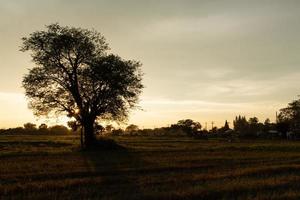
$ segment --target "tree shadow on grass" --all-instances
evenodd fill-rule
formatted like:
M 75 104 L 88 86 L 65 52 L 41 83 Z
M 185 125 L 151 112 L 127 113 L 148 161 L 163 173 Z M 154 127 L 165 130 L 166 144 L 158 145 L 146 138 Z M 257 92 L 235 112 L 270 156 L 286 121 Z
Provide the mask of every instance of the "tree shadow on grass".
M 119 145 L 113 141 L 108 141 L 108 143 L 101 143 L 98 147 L 91 150 L 85 151 L 80 152 L 84 160 L 86 167 L 90 173 L 94 174 L 93 178 L 96 184 L 92 185 L 89 189 L 90 194 L 80 194 L 84 195 L 79 198 L 86 199 L 140 199 L 138 198 L 144 195 L 138 183 L 138 179 L 140 175 L 135 173 L 136 169 L 140 168 L 146 165 L 145 161 L 141 160 L 134 151 L 131 150 Z
M 13 149 L 26 148 L 30 150 L 25 154 L 19 152 L 11 154 L 8 149 L 9 154 L 0 157 L 5 164 L 9 167 L 11 165 L 12 169 L 6 170 L 9 174 L 2 174 L 0 183 L 0 199 L 139 199 L 143 194 L 139 181 L 142 175 L 138 170 L 147 165 L 138 155 L 134 150 L 123 147 L 119 145 L 111 149 L 111 144 L 102 144 L 102 147 L 87 151 L 80 151 L 74 148 L 72 152 L 59 151 L 43 154 L 40 147 L 44 145 L 47 147 L 61 147 L 68 146 L 69 143 L 58 142 L 54 141 L 0 141 L 0 151 L 1 145 Z M 29 166 L 34 165 L 34 169 L 24 170 L 20 167 L 15 167 L 19 161 L 20 166 Z M 30 147 L 38 147 L 33 150 Z M 6 190 L 6 194 L 1 193 Z

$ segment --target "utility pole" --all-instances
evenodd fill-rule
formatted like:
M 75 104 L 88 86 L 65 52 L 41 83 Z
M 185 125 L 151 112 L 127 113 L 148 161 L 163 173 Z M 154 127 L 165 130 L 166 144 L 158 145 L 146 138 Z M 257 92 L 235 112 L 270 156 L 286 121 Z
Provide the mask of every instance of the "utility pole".
M 212 131 L 214 127 L 214 122 L 213 121 L 211 122 L 212 126 Z

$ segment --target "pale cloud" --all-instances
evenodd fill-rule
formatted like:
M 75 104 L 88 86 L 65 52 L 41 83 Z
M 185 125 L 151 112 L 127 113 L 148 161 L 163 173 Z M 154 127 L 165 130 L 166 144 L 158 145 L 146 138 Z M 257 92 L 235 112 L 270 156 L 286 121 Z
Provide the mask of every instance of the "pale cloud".
M 227 34 L 233 33 L 240 24 L 240 22 L 233 20 L 235 19 L 226 18 L 223 16 L 211 16 L 213 17 L 192 18 L 194 17 L 186 18 L 169 18 L 155 22 L 152 24 L 147 26 L 145 32 L 151 32 L 151 35 L 147 35 L 143 34 L 140 36 L 146 36 L 147 39 L 154 40 L 158 38 L 163 38 L 167 40 L 172 40 L 177 39 L 182 40 L 184 36 L 190 36 L 190 34 L 195 36 L 196 34 L 200 37 L 215 37 L 217 36 L 226 37 L 226 33 Z

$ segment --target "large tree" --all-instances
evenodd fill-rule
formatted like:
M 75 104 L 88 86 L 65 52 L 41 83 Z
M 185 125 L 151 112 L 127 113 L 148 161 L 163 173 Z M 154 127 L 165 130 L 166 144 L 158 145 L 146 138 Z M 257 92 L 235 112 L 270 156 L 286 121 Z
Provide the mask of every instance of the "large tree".
M 123 120 L 127 118 L 129 110 L 136 107 L 139 95 L 143 87 L 142 82 L 141 63 L 131 60 L 125 60 L 116 55 L 108 53 L 109 48 L 103 36 L 97 31 L 65 26 L 61 26 L 57 24 L 46 25 L 46 30 L 34 32 L 27 37 L 23 38 L 23 44 L 20 51 L 30 51 L 33 61 L 36 65 L 24 76 L 23 83 L 30 107 L 36 116 L 56 114 L 55 115 L 67 114 L 68 117 L 73 118 L 82 126 L 84 131 L 85 148 L 95 145 L 94 125 L 97 120 Z

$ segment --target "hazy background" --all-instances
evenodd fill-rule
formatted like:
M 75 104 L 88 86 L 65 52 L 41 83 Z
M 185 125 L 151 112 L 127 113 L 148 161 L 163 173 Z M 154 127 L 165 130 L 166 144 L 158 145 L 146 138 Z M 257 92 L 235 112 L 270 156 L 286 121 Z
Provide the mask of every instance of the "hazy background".
M 107 39 L 113 53 L 117 53 L 123 58 L 140 60 L 143 64 L 145 90 L 140 104 L 144 110 L 134 112 L 129 122 L 145 127 L 163 126 L 175 122 L 180 119 L 191 118 L 202 123 L 214 121 L 220 126 L 226 119 L 231 121 L 238 113 L 250 117 L 255 115 L 262 121 L 266 118 L 275 119 L 275 112 L 300 94 L 300 1 L 294 0 L 218 0 L 193 0 L 109 0 L 105 1 L 95 0 L 87 0 L 83 1 L 75 0 L 0 0 L 0 128 L 22 125 L 29 121 L 36 122 L 26 103 L 21 86 L 22 77 L 33 64 L 29 55 L 18 51 L 21 44 L 21 37 L 26 36 L 34 31 L 44 29 L 44 25 L 57 22 L 64 25 L 86 28 L 93 28 L 102 33 Z

